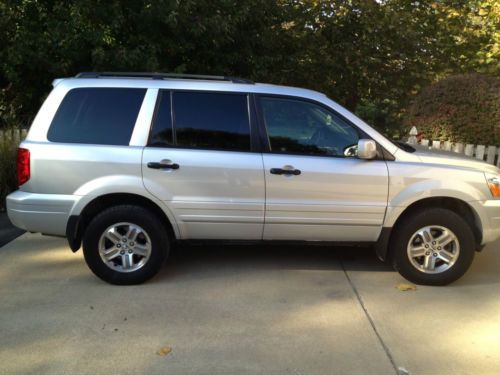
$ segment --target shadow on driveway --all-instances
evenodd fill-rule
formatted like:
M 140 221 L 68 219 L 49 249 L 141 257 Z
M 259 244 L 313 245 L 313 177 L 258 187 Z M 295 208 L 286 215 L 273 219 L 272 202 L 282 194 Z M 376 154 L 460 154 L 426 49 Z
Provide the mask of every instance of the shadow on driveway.
M 155 278 L 152 282 L 159 282 L 190 274 L 195 277 L 195 273 L 202 271 L 206 277 L 205 270 L 213 270 L 214 276 L 221 272 L 235 273 L 252 270 L 309 270 L 335 270 L 339 271 L 343 270 L 342 265 L 348 271 L 352 268 L 364 267 L 376 272 L 390 272 L 394 269 L 388 264 L 384 263 L 377 258 L 374 249 L 370 247 L 344 247 L 309 245 L 271 245 L 267 244 L 235 245 L 190 245 L 184 244 L 175 246 L 172 250 L 166 265 L 160 273 L 159 277 Z

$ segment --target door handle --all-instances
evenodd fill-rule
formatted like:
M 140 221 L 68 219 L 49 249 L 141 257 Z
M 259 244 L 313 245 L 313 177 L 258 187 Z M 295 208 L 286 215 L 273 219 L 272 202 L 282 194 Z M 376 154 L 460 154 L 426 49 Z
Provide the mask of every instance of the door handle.
M 271 174 L 282 175 L 300 175 L 301 173 L 302 172 L 298 169 L 294 169 L 293 166 L 291 169 L 275 168 L 271 168 L 270 171 Z
M 175 163 L 154 162 L 148 162 L 147 164 L 148 168 L 157 169 L 171 169 L 175 170 L 180 168 L 179 164 Z

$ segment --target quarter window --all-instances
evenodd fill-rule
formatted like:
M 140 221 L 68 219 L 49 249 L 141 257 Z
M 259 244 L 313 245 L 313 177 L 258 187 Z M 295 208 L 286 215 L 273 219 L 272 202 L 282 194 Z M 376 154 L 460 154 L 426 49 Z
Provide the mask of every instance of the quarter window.
M 55 142 L 97 144 L 116 145 L 128 145 L 133 131 L 134 127 L 146 90 L 142 89 L 122 88 L 77 88 L 69 91 L 63 100 L 53 120 L 47 135 L 49 141 Z
M 260 102 L 272 152 L 337 156 L 344 157 L 356 155 L 356 149 L 359 138 L 359 134 L 357 130 L 333 112 L 313 103 L 299 100 L 271 97 L 261 97 Z
M 173 144 L 173 132 L 172 123 L 171 102 L 170 91 L 160 91 L 154 122 L 151 132 L 149 144 L 151 146 L 167 146 Z

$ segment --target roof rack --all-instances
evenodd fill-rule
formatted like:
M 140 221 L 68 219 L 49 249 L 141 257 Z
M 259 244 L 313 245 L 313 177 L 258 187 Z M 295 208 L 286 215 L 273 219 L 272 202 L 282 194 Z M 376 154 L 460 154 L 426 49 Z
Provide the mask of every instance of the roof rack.
M 159 80 L 170 79 L 180 79 L 201 80 L 224 81 L 235 83 L 254 84 L 253 81 L 242 78 L 226 76 L 203 75 L 168 73 L 154 73 L 132 72 L 81 72 L 76 75 L 75 78 L 110 78 L 114 77 L 129 78 L 147 78 Z

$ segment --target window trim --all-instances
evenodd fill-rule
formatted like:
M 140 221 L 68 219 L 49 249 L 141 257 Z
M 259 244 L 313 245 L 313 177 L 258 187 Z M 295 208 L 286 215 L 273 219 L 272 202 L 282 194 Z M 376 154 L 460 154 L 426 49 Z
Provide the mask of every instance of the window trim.
M 271 150 L 270 141 L 260 100 L 263 98 L 272 98 L 288 100 L 292 100 L 310 103 L 318 106 L 332 113 L 339 118 L 344 121 L 358 133 L 359 139 L 374 139 L 354 124 L 344 116 L 339 113 L 332 108 L 322 103 L 315 100 L 298 96 L 274 94 L 254 94 L 254 100 L 256 108 L 259 128 L 259 132 L 261 136 L 262 146 L 262 153 L 266 154 L 285 155 L 307 156 L 314 157 L 331 157 L 345 159 L 350 159 L 344 156 L 338 155 L 312 154 L 292 152 L 280 152 Z M 380 155 L 375 160 L 385 160 Z
M 180 89 L 159 89 L 155 105 L 155 111 L 152 117 L 146 147 L 172 149 L 198 150 L 203 151 L 216 151 L 248 153 L 261 153 L 261 144 L 258 132 L 259 128 L 256 109 L 253 101 L 252 94 L 247 92 L 234 91 L 202 90 Z M 173 97 L 176 92 L 189 93 L 219 94 L 245 96 L 247 103 L 247 113 L 249 124 L 250 148 L 249 150 L 233 150 L 213 148 L 206 148 L 187 146 L 181 146 L 177 145 L 175 121 L 175 113 L 173 103 Z M 151 140 L 153 128 L 155 123 L 160 104 L 160 100 L 164 92 L 169 92 L 170 98 L 171 121 L 173 145 L 151 145 Z

